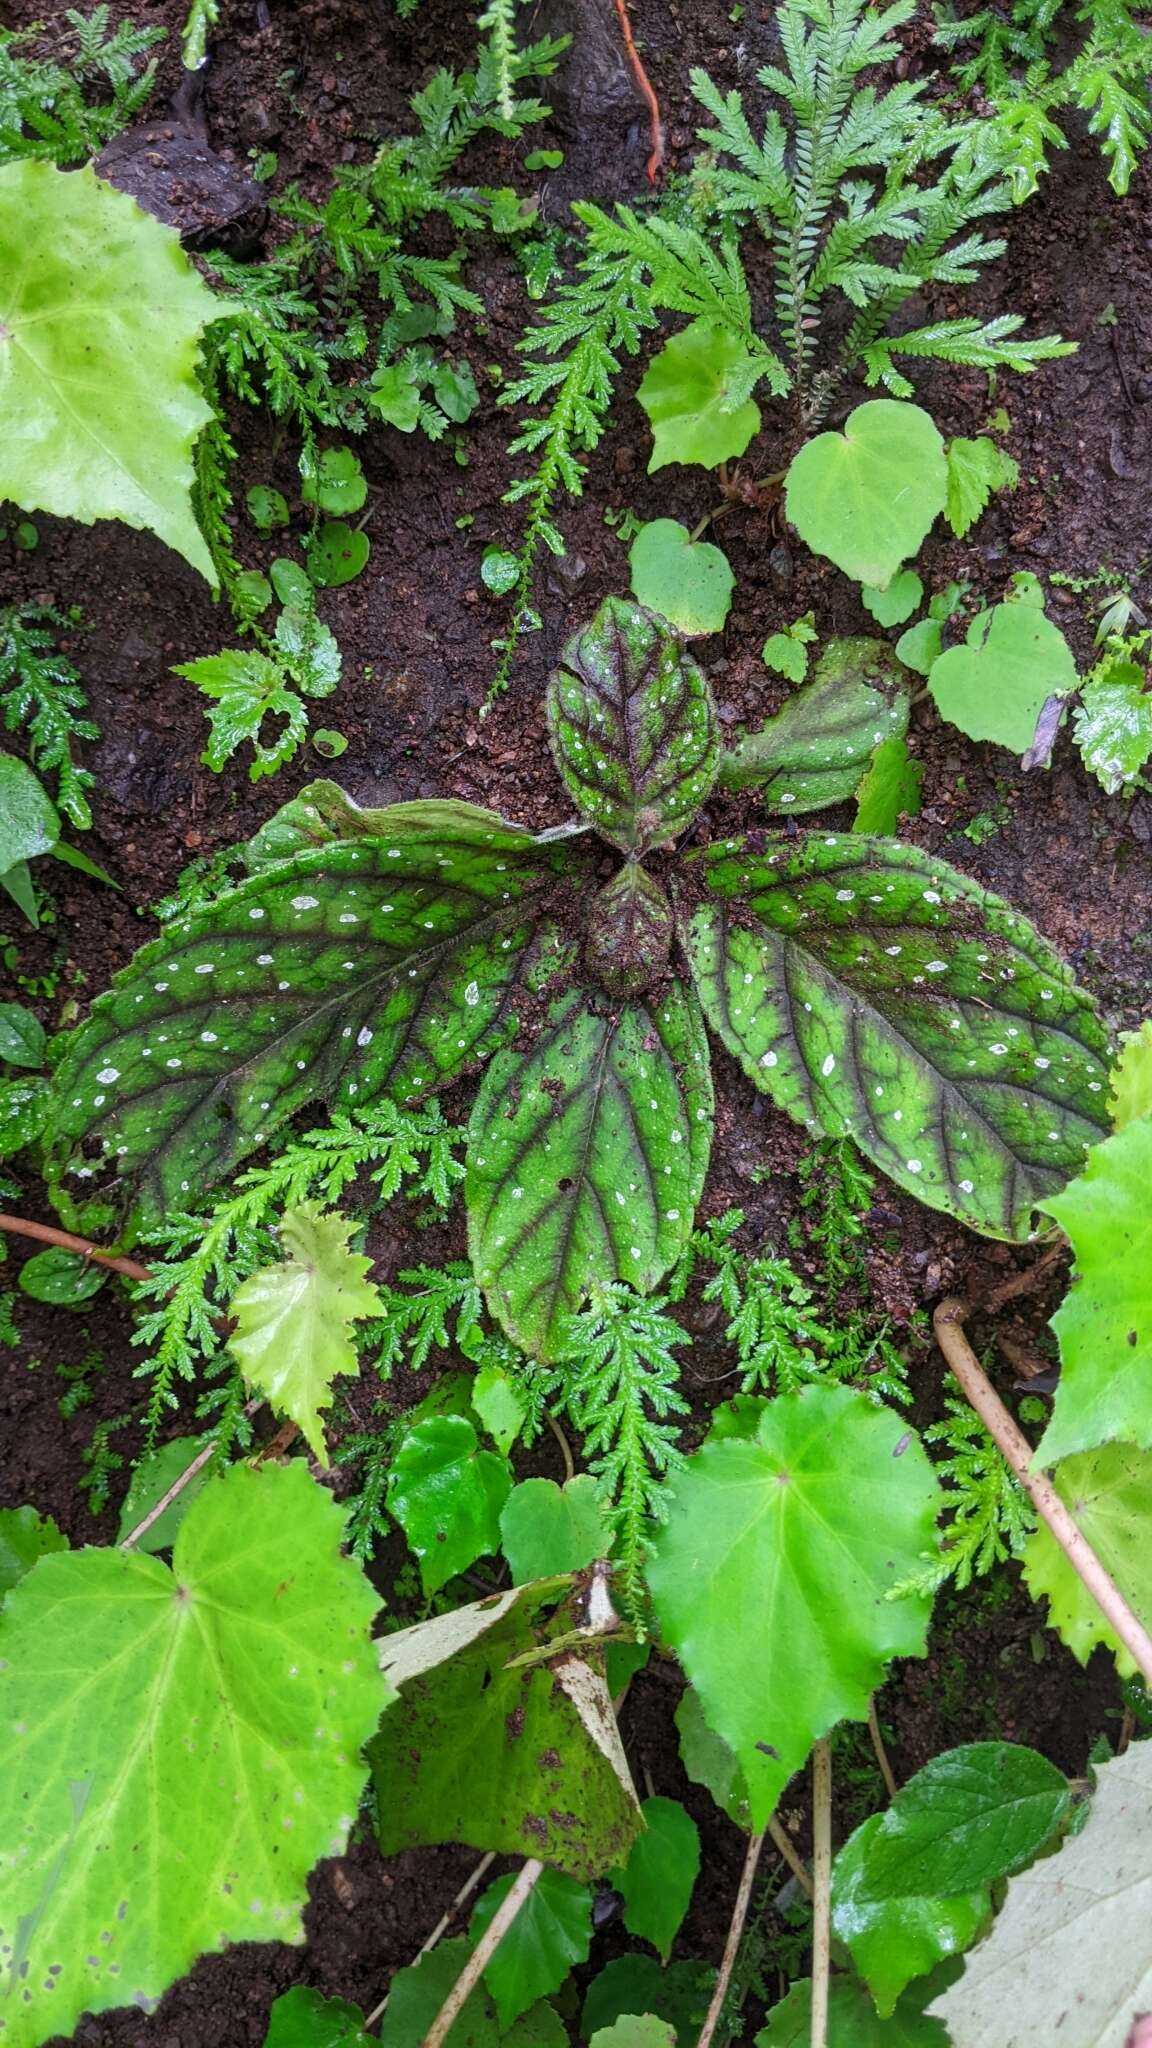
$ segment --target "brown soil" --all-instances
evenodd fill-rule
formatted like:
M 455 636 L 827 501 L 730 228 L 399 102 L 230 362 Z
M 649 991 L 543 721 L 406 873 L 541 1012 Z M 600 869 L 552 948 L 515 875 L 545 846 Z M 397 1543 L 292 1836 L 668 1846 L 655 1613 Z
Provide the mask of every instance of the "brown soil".
M 647 425 L 633 397 L 643 365 L 631 365 L 581 501 L 562 508 L 569 560 L 540 590 L 545 626 L 524 644 L 508 694 L 480 718 L 506 610 L 479 579 L 481 547 L 518 540 L 517 512 L 501 502 L 513 471 L 489 363 L 509 373 L 529 309 L 516 266 L 499 249 L 480 252 L 470 273 L 487 306 L 487 332 L 467 345 L 484 402 L 464 434 L 465 468 L 446 445 L 380 428 L 358 443 L 371 487 L 369 571 L 321 602 L 343 650 L 345 681 L 324 714 L 349 740 L 337 775 L 361 803 L 451 793 L 541 827 L 565 815 L 541 717 L 544 678 L 566 634 L 627 578 L 626 551 L 605 520 L 606 507 L 696 522 L 711 504 L 712 479 L 688 468 L 646 476 Z M 1003 225 L 1009 250 L 978 295 L 982 311 L 1021 310 L 1032 333 L 1060 329 L 1080 351 L 1024 380 L 945 371 L 920 387 L 945 433 L 978 433 L 993 405 L 1007 407 L 1022 487 L 989 509 L 972 544 L 932 539 L 920 564 L 930 589 L 964 574 L 995 599 L 1014 570 L 1139 573 L 1152 551 L 1146 480 L 1152 455 L 1152 317 L 1144 284 L 1149 248 L 1146 178 L 1123 203 L 1111 196 L 1094 146 L 1059 154 L 1040 197 Z M 4 920 L 21 976 L 57 975 L 47 1023 L 88 1002 L 151 929 L 147 910 L 190 859 L 243 838 L 324 765 L 308 748 L 271 782 L 250 785 L 242 763 L 217 776 L 199 762 L 206 731 L 197 694 L 170 669 L 232 641 L 228 619 L 193 573 L 155 540 L 110 524 L 89 530 L 38 517 L 42 542 L 30 556 L 0 548 L 0 596 L 81 605 L 85 622 L 69 638 L 104 738 L 87 752 L 98 779 L 91 850 L 121 885 L 116 895 L 69 871 L 54 878 L 59 920 L 33 940 Z M 1067 953 L 1117 1024 L 1144 1014 L 1152 930 L 1152 797 L 1106 798 L 1061 737 L 1051 772 L 1023 775 L 1005 753 L 971 745 L 919 703 L 913 745 L 925 766 L 924 809 L 907 834 L 1009 898 Z M 320 192 L 335 163 L 363 159 L 437 63 L 464 61 L 471 13 L 456 0 L 428 0 L 403 24 L 384 0 L 224 0 L 206 102 L 212 140 L 243 166 L 250 151 L 278 151 L 276 190 L 295 179 Z M 395 1968 L 411 1960 L 474 1861 L 469 1852 L 441 1850 L 382 1860 L 366 1828 L 346 1856 L 314 1873 L 306 1949 L 245 1946 L 203 1961 L 149 2019 L 126 2013 L 84 2023 L 77 2038 L 94 2048 L 260 2048 L 272 1999 L 293 1982 L 374 2004 Z M 1116 1686 L 1102 1657 L 1080 1672 L 1010 1573 L 989 1596 L 944 1600 L 927 1662 L 899 1668 L 880 1701 L 899 1776 L 955 1741 L 999 1735 L 1034 1743 L 1070 1772 L 1082 1772 L 1093 1739 L 1116 1728 Z M 132 1405 L 131 1317 L 109 1289 L 82 1316 L 17 1299 L 22 1346 L 5 1356 L 0 1398 L 6 1447 L 0 1497 L 50 1511 L 75 1542 L 114 1540 L 117 1502 L 93 1518 L 77 1485 L 93 1425 Z M 701 649 L 727 723 L 755 720 L 781 697 L 758 657 L 764 637 L 813 606 L 821 635 L 873 630 L 848 582 L 789 544 L 776 509 L 736 506 L 720 529 L 738 584 L 726 631 Z M 726 0 L 633 0 L 637 35 L 665 109 L 671 169 L 691 160 L 687 71 L 702 62 L 721 86 L 750 85 L 767 52 L 771 7 L 751 4 L 735 27 Z M 670 1717 L 677 1692 L 669 1666 L 655 1662 L 629 1695 L 624 1727 L 637 1780 L 687 1800 L 704 1833 L 705 1873 L 676 1954 L 718 1960 L 738 1878 L 742 1838 L 682 1776 Z M 805 1140 L 716 1053 L 719 1123 L 705 1209 L 745 1208 L 754 1242 L 783 1243 Z M 899 1325 L 953 1287 L 980 1289 L 1018 1256 L 980 1242 L 880 1183 L 867 1231 L 875 1295 Z M 482 149 L 483 177 L 528 190 L 527 149 L 558 141 L 568 152 L 562 173 L 543 177 L 541 208 L 561 220 L 571 196 L 623 198 L 643 191 L 648 138 L 642 107 L 624 101 L 566 131 Z M 294 451 L 251 415 L 238 420 L 241 488 L 262 481 L 293 491 Z M 998 1321 L 1012 1340 L 1036 1351 L 1063 1284 L 1060 1274 Z M 62 1420 L 56 1372 L 98 1349 L 92 1403 Z M 726 1391 L 702 1326 L 686 1374 L 701 1414 Z M 156 110 L 175 86 L 182 0 L 155 0 L 134 13 L 172 28 Z M 1092 627 L 1085 601 L 1055 590 L 1052 602 L 1079 656 L 1088 657 Z M 770 425 L 754 449 L 756 473 L 777 472 L 792 452 L 787 423 Z M 941 1362 L 919 1351 L 917 1421 L 940 1412 Z M 412 1257 L 397 1219 L 379 1245 L 383 1271 Z M 253 567 L 272 553 L 246 528 L 239 547 Z M 44 0 L 14 0 L 17 21 L 44 15 Z M 28 1186 L 25 1213 L 50 1220 L 39 1188 Z M 784 1801 L 804 1840 L 804 1789 Z M 620 1946 L 610 1927 L 595 1951 L 602 1961 Z M 139 1442 L 131 1428 L 114 1441 L 127 1459 Z M 716 805 L 715 831 L 738 811 Z

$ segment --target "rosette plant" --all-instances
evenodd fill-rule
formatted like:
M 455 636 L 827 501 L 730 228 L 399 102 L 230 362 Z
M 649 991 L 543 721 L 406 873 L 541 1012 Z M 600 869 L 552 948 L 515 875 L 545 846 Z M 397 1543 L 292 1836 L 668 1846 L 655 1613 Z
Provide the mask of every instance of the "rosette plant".
M 580 820 L 537 836 L 467 803 L 429 801 L 361 811 L 332 784 L 316 784 L 279 813 L 250 846 L 248 879 L 144 947 L 71 1038 L 58 1071 L 53 1173 L 58 1190 L 119 1170 L 137 1223 L 182 1206 L 317 1098 L 349 1108 L 383 1096 L 408 1103 L 487 1063 L 471 1115 L 465 1188 L 472 1259 L 493 1311 L 518 1344 L 547 1358 L 591 1285 L 617 1278 L 651 1291 L 686 1244 L 707 1170 L 714 1123 L 710 1029 L 759 1090 L 813 1130 L 850 1136 L 898 1185 L 988 1235 L 1019 1240 L 1031 1233 L 1034 1207 L 1062 1185 L 1106 1130 L 1107 1039 L 1090 999 L 1028 922 L 935 856 L 897 841 L 794 826 L 795 813 L 849 795 L 861 775 L 861 751 L 907 722 L 900 675 L 878 642 L 832 643 L 814 681 L 767 727 L 726 754 L 706 677 L 663 620 L 614 597 L 571 642 L 550 681 L 547 710 L 555 761 Z M 755 784 L 786 823 L 707 843 L 700 816 L 714 787 Z

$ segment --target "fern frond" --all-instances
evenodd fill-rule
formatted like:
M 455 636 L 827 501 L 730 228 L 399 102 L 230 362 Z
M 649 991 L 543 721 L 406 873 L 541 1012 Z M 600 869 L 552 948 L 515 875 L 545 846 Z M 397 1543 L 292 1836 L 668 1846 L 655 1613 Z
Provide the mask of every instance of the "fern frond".
M 63 614 L 49 606 L 25 605 L 0 608 L 0 707 L 7 732 L 25 732 L 31 764 L 42 773 L 54 775 L 56 804 L 80 830 L 92 825 L 87 792 L 94 785 L 95 777 L 73 758 L 73 742 L 99 739 L 99 728 L 83 715 L 88 701 L 78 670 L 57 650 L 56 631 L 69 623 Z

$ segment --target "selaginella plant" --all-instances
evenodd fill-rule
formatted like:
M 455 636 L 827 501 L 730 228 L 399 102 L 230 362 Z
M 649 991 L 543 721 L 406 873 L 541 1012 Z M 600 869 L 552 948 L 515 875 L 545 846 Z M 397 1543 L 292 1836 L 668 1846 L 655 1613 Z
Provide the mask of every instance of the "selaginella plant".
M 851 793 L 836 778 L 837 748 L 860 749 L 845 702 L 870 710 L 873 743 L 901 728 L 900 683 L 886 650 L 867 640 L 851 673 L 844 644 L 781 718 L 725 754 L 707 679 L 662 620 L 614 597 L 570 643 L 548 686 L 548 716 L 556 764 L 581 820 L 537 836 L 468 804 L 433 800 L 362 812 L 331 784 L 315 785 L 273 819 L 250 852 L 250 878 L 145 947 L 70 1039 L 57 1073 L 52 1169 L 57 1187 L 83 1181 L 107 1204 L 109 1168 L 124 1176 L 135 1221 L 146 1224 L 221 1178 L 317 1097 L 351 1110 L 376 1097 L 411 1102 L 488 1061 L 470 1120 L 465 1186 L 471 1256 L 493 1312 L 520 1346 L 546 1359 L 557 1351 L 565 1321 L 593 1287 L 615 1279 L 651 1291 L 685 1248 L 708 1167 L 714 1111 L 707 1025 L 757 1087 L 810 1128 L 852 1137 L 898 1185 L 992 1236 L 1027 1238 L 1037 1205 L 1069 1179 L 1106 1126 L 1107 1039 L 1091 1003 L 1047 944 L 1006 905 L 930 854 L 887 838 L 763 829 L 681 850 L 714 786 L 759 785 L 767 807 L 787 816 Z

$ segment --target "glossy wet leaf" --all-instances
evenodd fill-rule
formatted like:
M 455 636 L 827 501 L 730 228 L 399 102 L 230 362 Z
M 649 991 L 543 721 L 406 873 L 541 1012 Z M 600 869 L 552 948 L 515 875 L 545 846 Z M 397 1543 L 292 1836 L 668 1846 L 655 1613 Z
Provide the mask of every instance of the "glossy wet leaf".
M 930 416 L 918 406 L 890 399 L 869 400 L 850 413 L 842 432 L 824 432 L 807 443 L 792 460 L 786 479 L 786 515 L 808 547 L 829 559 L 856 581 L 878 590 L 886 588 L 904 562 L 914 557 L 946 500 L 946 466 L 943 441 Z
M 304 502 L 332 515 L 347 515 L 360 511 L 367 499 L 367 485 L 360 460 L 352 449 L 343 446 L 328 448 L 313 457 L 307 449 L 301 457 L 301 496 Z
M 931 1971 L 943 1959 L 963 1952 L 977 1936 L 992 1910 L 991 1893 L 985 1886 L 953 1896 L 920 1896 L 872 1900 L 867 1891 L 870 1850 L 885 1816 L 873 1815 L 857 1828 L 834 1858 L 832 1878 L 832 1935 L 844 1944 L 857 1971 L 866 1983 L 881 2017 L 889 2017 L 907 1984 Z
M 904 674 L 887 643 L 874 638 L 851 638 L 829 642 L 819 657 L 813 679 L 762 727 L 748 735 L 722 758 L 719 780 L 729 789 L 757 786 L 768 808 L 796 815 L 853 797 L 878 744 L 903 735 L 908 725 L 910 699 Z
M 1152 1019 L 1145 1019 L 1137 1032 L 1121 1032 L 1117 1060 L 1111 1075 L 1110 1109 L 1114 1128 L 1119 1130 L 1141 1117 L 1152 1115 Z
M 367 533 L 341 520 L 329 520 L 322 523 L 307 549 L 308 573 L 313 583 L 320 588 L 338 587 L 355 579 L 365 569 L 370 553 L 370 542 Z
M 196 368 L 203 329 L 228 309 L 205 285 L 172 231 L 86 167 L 64 173 L 46 161 L 24 160 L 0 167 L 0 398 L 5 427 L 0 453 L 0 498 L 87 524 L 110 518 L 156 533 L 214 584 L 218 578 L 192 509 L 193 445 L 213 413 L 198 384 Z
M 181 1437 L 171 1440 L 133 1466 L 127 1491 L 121 1509 L 117 1540 L 122 1542 L 137 1526 L 194 1460 L 203 1447 L 200 1438 Z M 210 1460 L 192 1478 L 153 1524 L 137 1539 L 136 1548 L 142 1553 L 153 1554 L 172 1548 L 178 1530 L 192 1504 L 215 1474 Z
M 747 1781 L 753 1827 L 761 1829 L 815 1740 L 844 1718 L 862 1718 L 892 1656 L 923 1655 L 930 1601 L 922 1596 L 888 1597 L 935 1549 L 940 1496 L 927 1457 L 900 1417 L 848 1389 L 836 1386 L 780 1397 L 766 1405 L 756 1439 L 707 1443 L 670 1482 L 667 1523 L 655 1533 L 648 1578 L 661 1634 L 675 1649 L 712 1725 L 734 1751 Z
M 1068 2048 L 1129 2048 L 1135 2016 L 1152 2010 L 1152 1744 L 1137 1740 L 1121 1757 L 1099 1764 L 1087 1822 L 1061 1849 L 1010 1880 L 1005 1901 L 987 1938 L 967 1955 L 961 1977 L 929 2007 L 944 2025 L 952 2048 L 1036 2048 L 1036 2043 L 1066 2043 Z
M 954 534 L 962 538 L 984 511 L 993 491 L 1014 489 L 1020 477 L 1017 462 L 985 436 L 973 439 L 958 437 L 949 442 L 946 449 L 947 473 L 945 516 Z
M 541 1998 L 560 1988 L 572 1969 L 587 1961 L 592 1939 L 592 1890 L 556 1869 L 546 1868 L 484 1970 L 484 1982 L 495 2003 L 500 2026 L 506 2030 Z M 516 1879 L 513 1872 L 489 1885 L 471 1915 L 469 1934 L 474 1944 L 485 1931 Z
M 673 519 L 660 519 L 642 526 L 633 543 L 629 556 L 632 593 L 643 607 L 664 617 L 676 630 L 689 637 L 720 632 L 728 615 L 735 579 L 726 557 L 718 546 L 693 540 L 688 529 Z
M 699 1695 L 692 1686 L 686 1686 L 673 1718 L 678 1732 L 680 1758 L 686 1774 L 692 1782 L 703 1785 L 734 1824 L 750 1831 L 750 1809 L 745 1781 L 738 1759 L 729 1744 L 709 1726 Z
M 385 1717 L 370 1752 L 378 1797 L 377 1830 L 383 1853 L 440 1842 L 462 1842 L 479 1850 L 538 1857 L 581 1880 L 598 1877 L 624 1860 L 640 1827 L 639 1810 L 594 1645 L 583 1659 L 569 1652 L 553 1667 L 532 1654 L 571 1631 L 571 1608 L 560 1602 L 567 1582 L 558 1580 L 508 1592 L 391 1635 L 380 1645 L 382 1668 L 402 1696 Z
M 0 1083 L 0 1159 L 10 1157 L 40 1136 L 47 1126 L 52 1103 L 51 1090 L 46 1080 L 38 1078 Z
M 401 1968 L 392 1977 L 379 2035 L 380 2048 L 419 2048 L 436 2016 L 460 1974 L 474 1945 L 468 1940 L 457 1938 L 442 1941 L 414 1964 Z M 470 1994 L 461 2013 L 447 2037 L 446 2048 L 500 2048 L 500 2031 L 493 1999 L 482 1981 Z
M 228 650 L 175 667 L 172 671 L 194 684 L 209 701 L 209 742 L 201 759 L 218 772 L 244 744 L 252 746 L 252 758 L 248 771 L 252 782 L 272 774 L 294 756 L 307 731 L 307 712 L 299 696 L 288 684 L 281 665 L 256 650 Z
M 1036 1453 L 1036 1465 L 1050 1466 L 1071 1455 L 1117 1441 L 1152 1450 L 1152 1208 L 1147 1197 L 1152 1178 L 1152 1121 L 1140 1118 L 1091 1150 L 1082 1173 L 1044 1206 L 1070 1238 L 1075 1258 L 1073 1285 L 1051 1323 L 1060 1345 L 1061 1370 L 1050 1421 Z
M 19 1285 L 22 1292 L 38 1301 L 64 1307 L 80 1308 L 105 1285 L 109 1276 L 106 1268 L 62 1248 L 52 1247 L 27 1259 L 19 1271 Z
M 157 1559 L 115 1549 L 89 1549 L 44 1557 L 8 1597 L 0 1618 L 0 1693 L 7 1737 L 0 1801 L 0 1836 L 23 1851 L 0 1876 L 3 1971 L 18 1987 L 5 2004 L 5 2048 L 33 2048 L 50 2033 L 70 2032 L 82 2012 L 155 1999 L 203 1953 L 237 1940 L 302 1941 L 307 1875 L 320 1857 L 341 1853 L 355 1817 L 366 1773 L 358 1755 L 389 1697 L 368 1635 L 378 1599 L 358 1567 L 340 1554 L 343 1513 L 300 1463 L 234 1468 L 215 1480 L 190 1510 L 178 1536 L 171 1570 Z
M 910 755 L 902 735 L 881 742 L 874 752 L 857 791 L 857 812 L 852 829 L 854 833 L 883 837 L 895 835 L 900 817 L 917 815 L 921 807 L 922 765 Z
M 1127 1444 L 1110 1443 L 1100 1449 L 1063 1459 L 1052 1474 L 1053 1483 L 1092 1548 L 1145 1628 L 1152 1629 L 1152 1548 L 1149 1519 L 1152 1496 L 1152 1453 Z M 1130 1654 L 1120 1643 L 1043 1522 L 1028 1539 L 1023 1552 L 1023 1574 L 1033 1598 L 1048 1601 L 1048 1622 L 1083 1665 L 1097 1644 L 1104 1644 L 1113 1655 L 1123 1676 L 1132 1676 L 1137 1669 Z
M 592 2041 L 602 2029 L 610 2029 L 624 2019 L 637 2015 L 656 2017 L 673 2028 L 679 2048 L 693 2048 L 706 2015 L 716 1972 L 714 1968 L 697 1962 L 675 1962 L 664 1968 L 650 1955 L 638 1952 L 616 1957 L 603 1968 L 587 1987 L 581 2015 L 581 2038 Z
M 927 686 L 942 716 L 971 738 L 1000 744 L 1020 756 L 1033 740 L 1040 712 L 1048 696 L 1073 690 L 1077 679 L 1075 660 L 1063 635 L 1036 605 L 1017 598 L 979 613 L 969 626 L 965 644 L 945 650 L 932 665 Z
M 337 1213 L 324 1214 L 315 1203 L 303 1202 L 286 1211 L 276 1229 L 283 1260 L 250 1274 L 231 1297 L 228 1310 L 234 1324 L 227 1344 L 250 1388 L 263 1394 L 278 1415 L 296 1423 L 318 1463 L 328 1463 L 321 1411 L 331 1406 L 333 1380 L 342 1375 L 358 1375 L 359 1365 L 351 1325 L 385 1310 L 378 1288 L 366 1281 L 373 1261 L 348 1247 L 354 1224 Z
M 514 1486 L 500 1514 L 501 1545 L 516 1585 L 554 1574 L 577 1571 L 610 1552 L 611 1538 L 603 1520 L 595 1478 L 583 1472 L 562 1486 L 545 1478 L 530 1478 Z
M 1064 1774 L 1037 1752 L 1021 1745 L 991 1741 L 964 1745 L 935 1757 L 899 1789 L 869 1842 L 860 1888 L 862 1897 L 870 1900 L 950 1896 L 992 1883 L 1018 1869 L 1035 1856 L 1068 1813 L 1071 1797 Z
M 364 2032 L 364 2014 L 360 2008 L 343 1999 L 325 1997 L 313 1989 L 297 1985 L 273 2002 L 263 2048 L 373 2048 L 373 2039 Z
M 17 756 L 0 751 L 0 877 L 20 865 L 52 851 L 60 836 L 60 820 L 56 809 L 36 774 Z
M 631 1934 L 652 1944 L 665 1963 L 688 1910 L 701 1865 L 700 1837 L 695 1823 L 680 1802 L 657 1794 L 646 1799 L 641 1809 L 646 1828 L 633 1845 L 627 1864 L 614 1876 L 613 1887 L 624 1900 L 624 1924 Z
M 0 1602 L 42 1556 L 69 1549 L 68 1540 L 51 1517 L 41 1516 L 35 1508 L 28 1506 L 0 1509 Z
M 880 2018 L 866 1992 L 849 1977 L 834 1974 L 829 1987 L 827 2048 L 950 2048 L 950 2037 L 940 2021 L 926 2016 L 915 1993 L 905 1993 L 890 2016 Z M 764 2028 L 755 2036 L 755 2048 L 807 2048 L 811 2038 L 811 1984 L 806 1978 L 794 1983 L 783 2001 L 771 2010 Z
M 500 1513 L 511 1487 L 511 1473 L 506 1459 L 481 1447 L 471 1423 L 462 1416 L 444 1415 L 423 1420 L 405 1434 L 397 1450 L 389 1477 L 387 1502 L 421 1563 L 423 1590 L 430 1595 L 482 1556 L 497 1552 L 500 1542 Z
M 1152 754 L 1152 694 L 1148 686 L 1148 671 L 1136 662 L 1117 659 L 1087 681 L 1073 716 L 1073 731 L 1085 765 L 1108 793 L 1114 794 L 1134 782 Z
M 2 1003 L 0 1007 L 0 1061 L 24 1069 L 38 1069 L 45 1062 L 46 1034 L 38 1018 L 23 1005 L 16 1003 Z
M 702 671 L 664 621 L 627 599 L 606 598 L 590 623 L 570 640 L 548 682 L 547 715 L 556 766 L 578 811 L 605 838 L 625 852 L 643 853 L 674 838 L 691 824 L 714 784 L 719 752 L 717 720 L 711 694 Z
M 535 1355 L 548 1356 L 562 1343 L 565 1319 L 578 1310 L 591 1287 L 616 1278 L 645 1293 L 654 1288 L 686 1243 L 710 1155 L 713 1100 L 710 1061 L 698 1002 L 687 987 L 670 979 L 658 995 L 602 1008 L 575 990 L 556 1001 L 527 1053 L 513 1048 L 497 1056 L 484 1075 L 470 1120 L 465 1187 L 471 1255 L 491 1309 L 515 1342 Z
M 651 361 L 636 395 L 653 430 L 653 447 L 648 466 L 650 474 L 674 461 L 711 467 L 743 453 L 760 426 L 759 406 L 748 396 L 750 361 L 739 336 L 706 320 L 696 320 L 672 337 Z
M 795 1118 L 832 1135 L 848 1134 L 900 1186 L 990 1235 L 1024 1239 L 1032 1228 L 1033 1210 L 1081 1166 L 1084 1150 L 1106 1130 L 1107 1039 L 1090 1000 L 1042 937 L 1003 902 L 933 856 L 887 840 L 814 832 L 756 855 L 734 840 L 701 855 L 715 899 L 696 910 L 687 932 L 694 973 L 709 1022 L 752 1079 Z
M 101 1141 L 121 1172 L 139 1181 L 143 1213 L 155 1217 L 215 1183 L 299 1110 L 318 1099 L 349 1109 L 380 1094 L 402 1102 L 431 1092 L 484 1057 L 515 1030 L 518 1004 L 558 957 L 558 940 L 545 915 L 557 875 L 579 857 L 560 844 L 542 847 L 471 807 L 413 804 L 370 814 L 374 834 L 335 840 L 268 867 L 141 950 L 72 1039 L 57 1074 L 55 1152 L 59 1165 L 86 1144 Z
M 914 571 L 906 569 L 899 572 L 883 590 L 865 586 L 861 590 L 861 600 L 864 607 L 880 626 L 888 628 L 904 623 L 918 607 L 923 597 L 923 583 Z

